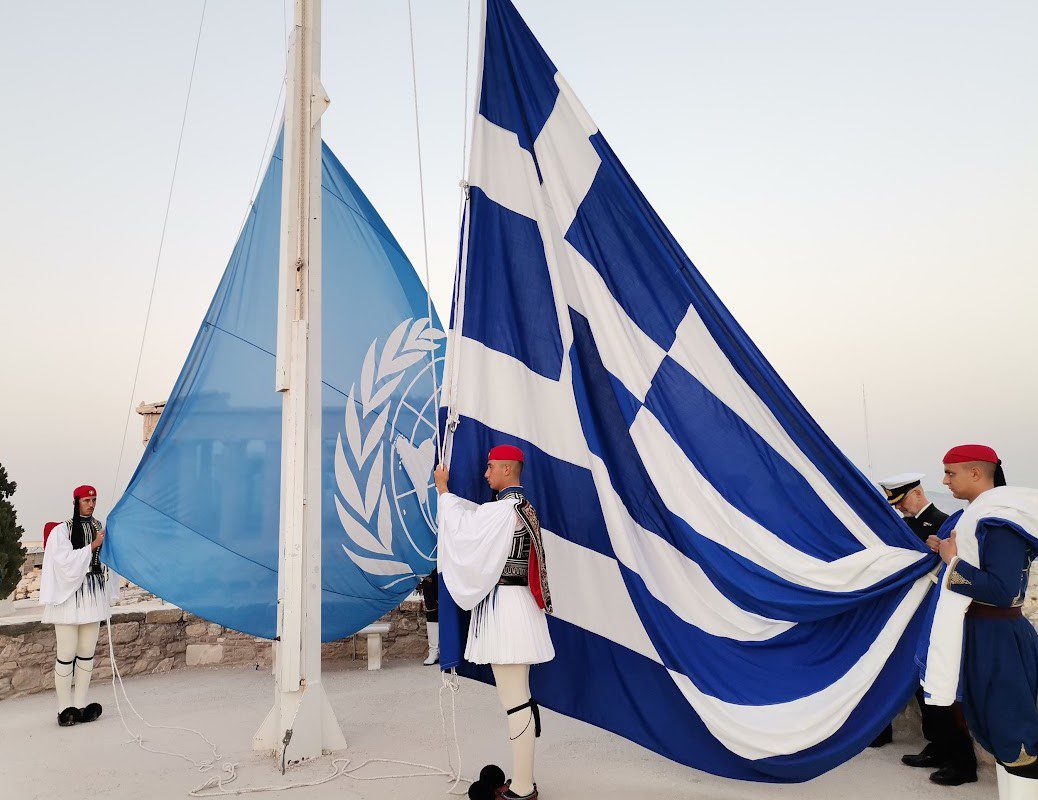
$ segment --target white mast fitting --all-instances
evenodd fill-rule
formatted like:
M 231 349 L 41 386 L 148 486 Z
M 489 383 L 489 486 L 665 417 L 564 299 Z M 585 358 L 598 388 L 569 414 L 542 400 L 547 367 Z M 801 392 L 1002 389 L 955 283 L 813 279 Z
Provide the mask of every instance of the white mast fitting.
M 269 751 L 285 764 L 318 757 L 347 746 L 321 683 L 321 141 L 320 119 L 330 102 L 320 80 L 320 0 L 296 0 L 291 40 L 284 131 L 276 375 L 276 390 L 283 393 L 277 639 L 274 646 L 275 703 L 254 737 L 254 749 Z

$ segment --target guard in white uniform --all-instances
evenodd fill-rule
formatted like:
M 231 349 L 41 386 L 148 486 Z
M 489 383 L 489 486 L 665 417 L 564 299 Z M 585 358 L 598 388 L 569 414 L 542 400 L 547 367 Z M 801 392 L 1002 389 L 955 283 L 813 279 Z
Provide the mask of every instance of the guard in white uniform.
M 93 515 L 97 498 L 96 489 L 86 484 L 73 490 L 74 512 L 70 519 L 54 526 L 46 540 L 40 590 L 40 603 L 46 606 L 41 621 L 55 625 L 56 642 L 55 685 L 59 707 L 58 722 L 62 727 L 96 720 L 103 712 L 99 703 L 86 703 L 100 623 L 109 616 L 111 602 L 118 594 L 118 577 L 99 561 L 105 533 L 103 526 Z
M 513 758 L 512 780 L 506 784 L 501 768 L 489 764 L 469 790 L 470 798 L 502 798 L 506 800 L 535 800 L 539 794 L 533 779 L 535 739 L 540 733 L 539 709 L 528 688 L 530 665 L 550 661 L 555 655 L 544 613 L 552 611 L 540 522 L 520 483 L 525 456 L 519 448 L 503 445 L 490 450 L 485 478 L 498 499 L 480 506 L 447 492 L 448 472 L 441 464 L 434 474 L 439 497 L 439 570 L 452 597 L 460 608 L 472 611 L 464 658 L 474 664 L 491 664 L 502 706 L 506 711 Z

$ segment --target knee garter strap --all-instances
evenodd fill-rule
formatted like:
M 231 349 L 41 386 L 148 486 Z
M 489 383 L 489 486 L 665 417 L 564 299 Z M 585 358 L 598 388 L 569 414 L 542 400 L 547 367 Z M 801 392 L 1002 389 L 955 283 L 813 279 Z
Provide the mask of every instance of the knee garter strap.
M 535 738 L 541 736 L 541 724 L 539 712 L 539 707 L 536 701 L 532 697 L 526 702 L 513 708 L 507 710 L 505 714 L 509 715 L 516 713 L 529 707 L 531 711 L 531 717 L 535 726 Z M 517 737 L 509 737 L 513 739 L 521 737 L 529 726 L 529 722 L 524 729 Z

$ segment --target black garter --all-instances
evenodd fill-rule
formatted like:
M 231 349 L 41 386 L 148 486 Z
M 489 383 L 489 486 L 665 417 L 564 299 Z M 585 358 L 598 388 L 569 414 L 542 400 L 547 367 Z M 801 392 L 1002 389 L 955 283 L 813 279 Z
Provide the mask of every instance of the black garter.
M 57 664 L 68 665 L 72 665 L 72 671 L 67 675 L 62 675 L 59 677 L 71 677 L 75 672 L 75 665 L 76 657 L 74 656 L 73 660 L 69 661 L 64 661 L 57 658 L 55 659 Z M 58 674 L 56 667 L 55 669 L 55 673 Z
M 506 711 L 506 715 L 510 715 L 518 712 L 526 708 L 530 708 L 535 727 L 535 738 L 540 737 L 541 733 L 541 724 L 539 712 L 539 706 L 535 700 L 531 697 L 528 701 L 520 705 Z M 519 735 L 513 738 L 520 738 L 529 726 L 529 721 L 526 727 Z

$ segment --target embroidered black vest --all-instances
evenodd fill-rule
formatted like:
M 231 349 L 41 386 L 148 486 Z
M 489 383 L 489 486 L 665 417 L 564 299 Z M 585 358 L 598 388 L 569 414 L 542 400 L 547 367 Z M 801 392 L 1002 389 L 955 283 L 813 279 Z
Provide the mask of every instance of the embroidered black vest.
M 535 598 L 539 593 L 546 611 L 552 611 L 543 543 L 539 521 L 535 510 L 523 492 L 522 487 L 509 487 L 501 492 L 496 499 L 501 500 L 511 498 L 519 499 L 516 509 L 516 526 L 513 534 L 512 545 L 497 585 L 530 585 L 531 551 L 535 557 L 537 576 Z

